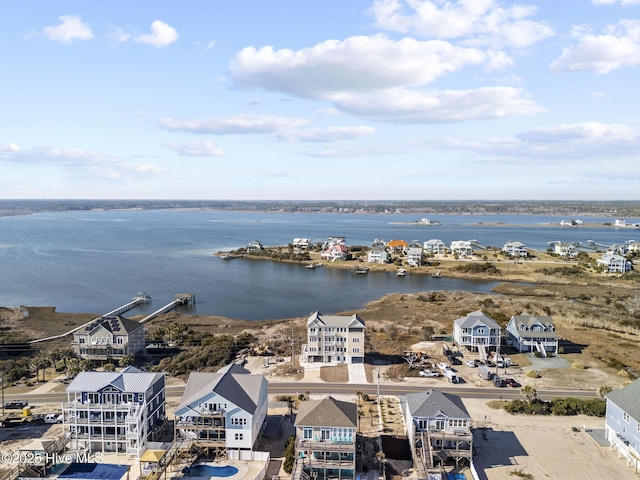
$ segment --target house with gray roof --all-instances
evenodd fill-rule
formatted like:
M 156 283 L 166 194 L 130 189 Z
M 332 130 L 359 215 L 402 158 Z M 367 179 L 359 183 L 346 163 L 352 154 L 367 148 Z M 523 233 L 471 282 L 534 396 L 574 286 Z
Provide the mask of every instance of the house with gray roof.
M 148 442 L 152 435 L 163 426 L 166 420 L 165 403 L 165 374 L 145 372 L 131 366 L 119 372 L 80 372 L 66 389 L 68 400 L 63 405 L 63 430 L 71 439 L 71 447 L 78 451 L 125 453 L 129 457 L 138 457 L 146 450 Z
M 480 352 L 482 357 L 486 357 L 490 349 L 498 350 L 500 346 L 501 328 L 493 319 L 481 311 L 478 310 L 470 313 L 464 317 L 459 318 L 454 321 L 454 341 L 460 347 L 465 347 L 470 350 Z
M 268 404 L 267 391 L 268 383 L 264 376 L 252 374 L 238 364 L 233 363 L 215 372 L 191 372 L 181 401 L 174 411 L 175 421 L 175 437 L 190 440 L 207 452 L 217 457 L 225 454 L 228 449 L 239 450 L 252 450 L 266 425 Z
M 101 317 L 74 332 L 74 339 L 71 345 L 74 352 L 79 358 L 107 362 L 115 362 L 127 354 L 135 355 L 145 350 L 145 330 L 143 325 L 136 321 L 125 318 L 119 315 Z
M 514 257 L 528 257 L 528 252 L 527 247 L 522 242 L 516 241 L 509 241 L 504 244 L 502 251 Z
M 348 480 L 355 478 L 356 460 L 356 438 L 358 423 L 358 415 L 357 406 L 354 402 L 341 401 L 330 396 L 320 400 L 312 400 L 301 402 L 295 421 L 296 437 L 296 461 L 292 473 L 292 480 L 315 478 L 322 480 L 333 478 Z
M 539 351 L 544 357 L 548 351 L 558 354 L 558 335 L 555 329 L 554 322 L 550 316 L 533 315 L 523 312 L 522 314 L 512 316 L 506 327 L 507 339 L 507 344 L 518 349 L 519 352 L 528 352 Z
M 438 254 L 442 255 L 446 253 L 446 248 L 445 244 L 442 240 L 438 239 L 430 239 L 425 241 L 423 245 L 424 250 L 429 254 Z
M 601 258 L 596 260 L 597 264 L 604 270 L 608 273 L 626 273 L 632 270 L 632 266 L 631 262 L 621 255 L 608 253 L 602 256 Z
M 339 363 L 364 363 L 365 349 L 365 322 L 357 315 L 345 316 L 325 315 L 316 310 L 309 318 L 307 322 L 307 343 L 302 346 L 302 362 Z
M 605 436 L 609 440 L 611 450 L 618 451 L 618 458 L 623 457 L 626 461 L 628 466 L 634 466 L 637 472 L 640 468 L 640 378 L 621 389 L 611 391 L 606 396 L 606 407 Z
M 457 467 L 461 461 L 471 462 L 472 456 L 472 447 L 471 418 L 459 396 L 445 393 L 430 388 L 425 392 L 406 394 L 405 417 L 407 436 L 410 441 L 415 464 L 419 465 L 426 473 L 450 461 L 454 461 Z

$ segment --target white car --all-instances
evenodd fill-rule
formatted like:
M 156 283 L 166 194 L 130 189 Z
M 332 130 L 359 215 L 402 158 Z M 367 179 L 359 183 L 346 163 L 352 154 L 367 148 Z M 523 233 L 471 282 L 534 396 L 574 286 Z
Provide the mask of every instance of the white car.
M 435 371 L 431 370 L 423 370 L 419 372 L 419 376 L 422 377 L 438 377 L 439 375 L 439 373 Z
M 476 365 L 475 361 L 471 360 L 466 360 L 465 363 L 467 366 L 472 367 L 476 367 Z
M 444 362 L 441 362 L 437 364 L 437 367 L 444 372 L 444 371 L 451 370 L 451 366 L 448 364 Z
M 63 415 L 61 414 L 47 414 L 44 419 L 45 424 L 51 424 L 62 423 L 63 419 Z

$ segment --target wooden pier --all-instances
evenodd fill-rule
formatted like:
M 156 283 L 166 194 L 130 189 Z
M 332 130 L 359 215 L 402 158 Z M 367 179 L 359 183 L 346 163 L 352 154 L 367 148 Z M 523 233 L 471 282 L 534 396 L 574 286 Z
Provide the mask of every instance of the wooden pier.
M 32 344 L 62 338 L 72 334 L 78 330 L 87 326 L 93 322 L 107 317 L 119 315 L 136 307 L 144 303 L 148 303 L 151 301 L 151 297 L 144 292 L 139 292 L 132 300 L 132 301 L 114 310 L 92 320 L 69 331 L 62 334 L 43 338 L 30 341 L 29 343 Z
M 191 305 L 195 304 L 195 294 L 184 293 L 175 295 L 175 300 L 154 312 L 149 315 L 141 320 L 140 321 L 141 324 L 146 322 L 164 313 L 166 313 L 181 305 Z

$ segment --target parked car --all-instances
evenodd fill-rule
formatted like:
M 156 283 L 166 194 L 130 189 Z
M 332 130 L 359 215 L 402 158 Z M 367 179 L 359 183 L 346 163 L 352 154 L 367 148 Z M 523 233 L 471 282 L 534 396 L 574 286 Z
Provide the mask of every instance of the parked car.
M 444 372 L 444 371 L 449 370 L 451 370 L 451 366 L 445 362 L 441 362 L 437 364 L 437 368 Z
M 63 419 L 63 415 L 61 414 L 47 414 L 44 418 L 44 423 L 49 424 L 51 424 L 62 423 Z
M 475 367 L 477 366 L 475 361 L 473 360 L 467 360 L 466 359 L 465 364 L 470 367 Z
M 505 384 L 503 380 L 499 376 L 495 375 L 493 379 L 494 386 L 499 387 L 505 387 Z
M 505 380 L 506 384 L 510 387 L 514 387 L 515 388 L 520 386 L 520 384 L 512 378 L 508 378 Z
M 426 369 L 428 370 L 423 370 L 419 372 L 419 376 L 422 377 L 438 377 L 439 375 L 439 373 L 435 371 Z
M 22 400 L 13 400 L 15 401 L 10 401 L 5 403 L 4 406 L 5 409 L 22 409 L 26 407 L 28 407 L 28 401 Z

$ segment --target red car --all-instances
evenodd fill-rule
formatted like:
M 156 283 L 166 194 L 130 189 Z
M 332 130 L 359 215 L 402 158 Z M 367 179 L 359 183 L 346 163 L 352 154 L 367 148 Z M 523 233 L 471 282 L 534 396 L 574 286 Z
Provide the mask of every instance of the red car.
M 521 386 L 515 380 L 511 378 L 507 378 L 505 381 L 508 386 L 513 387 L 515 387 L 513 388 Z

